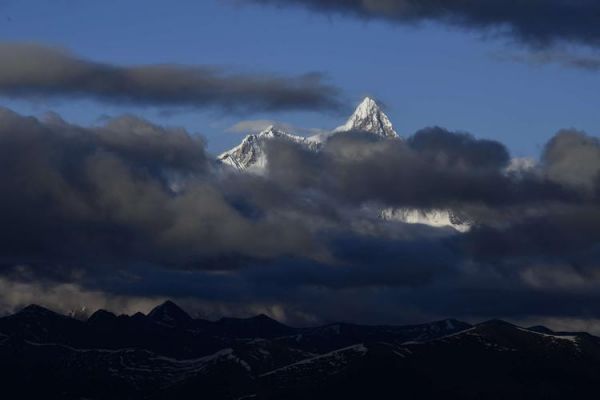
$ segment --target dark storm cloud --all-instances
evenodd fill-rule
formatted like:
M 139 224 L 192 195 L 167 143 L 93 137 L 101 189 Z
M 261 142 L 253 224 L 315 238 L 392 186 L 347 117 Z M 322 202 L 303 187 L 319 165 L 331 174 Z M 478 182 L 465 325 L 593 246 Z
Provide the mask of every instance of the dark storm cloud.
M 590 268 L 597 269 L 597 244 L 600 238 L 600 140 L 583 132 L 572 130 L 560 130 L 546 145 L 542 154 L 539 174 L 542 179 L 553 182 L 571 192 L 578 192 L 578 201 L 568 202 L 556 202 L 548 201 L 530 213 L 524 212 L 510 224 L 505 225 L 502 229 L 483 226 L 476 229 L 465 236 L 469 239 L 468 253 L 487 262 L 494 260 L 519 260 L 524 263 L 530 260 L 543 260 L 547 262 L 563 262 L 568 265 L 578 265 L 577 271 L 581 272 Z
M 3 194 L 0 198 L 0 257 L 3 264 L 62 264 L 75 265 L 99 263 L 160 262 L 183 267 L 212 268 L 232 268 L 228 263 L 217 263 L 208 261 L 240 257 L 269 257 L 298 252 L 310 255 L 313 245 L 306 229 L 289 223 L 285 217 L 257 220 L 246 216 L 229 201 L 216 179 L 213 163 L 206 154 L 203 141 L 180 129 L 160 127 L 131 116 L 118 118 L 96 128 L 84 128 L 68 124 L 51 114 L 46 121 L 20 116 L 6 109 L 0 109 L 0 183 Z
M 190 107 L 194 108 L 207 107 L 239 112 L 303 110 L 336 110 L 341 106 L 338 89 L 326 83 L 320 74 L 314 73 L 293 77 L 288 77 L 264 74 L 249 74 L 235 73 L 221 68 L 204 66 L 194 67 L 165 65 L 120 66 L 89 61 L 58 49 L 31 44 L 0 43 L 0 96 L 32 98 L 52 96 L 93 98 L 103 101 L 148 106 Z
M 357 132 L 333 135 L 328 141 L 321 152 L 315 153 L 293 143 L 274 141 L 267 146 L 269 177 L 284 186 L 299 187 L 310 189 L 318 188 L 320 193 L 327 193 L 340 202 L 362 203 L 371 201 L 398 207 L 413 207 L 425 209 L 439 207 L 445 208 L 477 203 L 493 207 L 532 204 L 537 202 L 578 200 L 579 194 L 552 181 L 525 174 L 518 180 L 503 171 L 509 160 L 508 152 L 502 144 L 493 141 L 476 139 L 468 134 L 451 132 L 438 128 L 430 128 L 418 132 L 405 142 L 393 140 L 374 140 L 372 135 Z
M 437 159 L 442 158 L 444 162 L 453 164 L 460 163 L 464 164 L 467 168 L 486 168 L 499 169 L 507 166 L 510 159 L 509 153 L 505 146 L 496 141 L 475 138 L 471 135 L 467 133 L 454 133 L 439 127 L 433 127 L 421 130 L 415 133 L 408 141 L 408 145 L 413 149 L 423 154 L 428 158 L 434 161 Z
M 312 10 L 323 12 L 339 12 L 370 19 L 381 19 L 403 24 L 411 24 L 429 21 L 434 21 L 463 28 L 487 32 L 507 34 L 526 44 L 536 46 L 545 46 L 560 42 L 567 42 L 592 46 L 600 46 L 600 26 L 597 21 L 600 16 L 600 4 L 595 0 L 517 0 L 511 1 L 497 0 L 323 0 L 244 0 L 242 1 L 280 6 L 285 5 L 303 6 Z
M 516 221 L 508 227 L 501 229 L 489 227 L 479 227 L 465 235 L 466 250 L 469 255 L 486 262 L 501 262 L 505 260 L 538 260 L 555 261 L 562 260 L 566 262 L 580 265 L 591 264 L 597 266 L 595 261 L 597 256 L 596 244 L 600 241 L 600 211 L 597 206 L 580 206 L 574 207 L 559 207 L 545 211 L 537 217 L 530 217 L 524 216 L 521 221 Z
M 14 308 L 23 297 L 18 293 L 34 289 L 50 304 L 73 304 L 72 296 L 79 296 L 92 304 L 121 306 L 129 312 L 135 304 L 144 309 L 164 298 L 181 298 L 212 316 L 266 312 L 293 321 L 353 320 L 359 322 L 405 322 L 449 316 L 496 317 L 526 317 L 536 315 L 565 318 L 600 316 L 600 306 L 579 306 L 578 300 L 593 301 L 600 286 L 600 205 L 599 198 L 600 144 L 598 139 L 580 131 L 562 130 L 547 143 L 538 167 L 509 174 L 509 153 L 501 143 L 439 128 L 427 128 L 404 140 L 379 139 L 361 132 L 339 133 L 330 137 L 318 152 L 307 151 L 297 144 L 276 140 L 269 141 L 267 170 L 264 175 L 235 173 L 216 163 L 200 138 L 181 129 L 159 126 L 133 116 L 118 117 L 93 128 L 73 125 L 50 113 L 41 120 L 0 108 L 0 303 Z M 469 233 L 379 219 L 383 207 L 452 211 L 473 224 Z

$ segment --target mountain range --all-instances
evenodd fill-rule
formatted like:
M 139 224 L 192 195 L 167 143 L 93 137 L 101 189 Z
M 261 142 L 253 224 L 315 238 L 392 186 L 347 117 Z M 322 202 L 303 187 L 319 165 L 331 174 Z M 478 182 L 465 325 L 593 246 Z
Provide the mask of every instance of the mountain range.
M 217 160 L 227 167 L 239 172 L 261 174 L 265 172 L 268 163 L 266 147 L 270 140 L 286 140 L 298 144 L 311 151 L 319 152 L 326 141 L 333 135 L 357 132 L 373 135 L 377 140 L 403 140 L 394 129 L 393 125 L 388 117 L 374 99 L 366 97 L 357 107 L 346 123 L 329 132 L 321 133 L 307 137 L 299 136 L 286 132 L 282 129 L 272 125 L 261 132 L 247 135 L 239 145 L 219 155 Z M 385 208 L 378 211 L 378 215 L 382 220 L 425 225 L 437 228 L 451 228 L 459 232 L 466 232 L 471 228 L 470 224 L 454 215 L 452 211 L 440 209 L 424 210 L 409 208 Z
M 100 309 L 85 320 L 74 319 L 35 305 L 0 319 L 0 374 L 3 378 L 2 391 L 9 398 L 64 399 L 353 399 L 375 398 L 380 399 L 404 397 L 418 399 L 583 399 L 600 390 L 600 338 L 584 333 L 555 332 L 542 326 L 523 328 L 497 319 L 474 325 L 452 319 L 417 325 L 399 326 L 372 326 L 338 323 L 315 327 L 293 328 L 264 315 L 248 318 L 224 318 L 214 321 L 193 318 L 173 302 L 167 301 L 146 314 L 118 315 Z

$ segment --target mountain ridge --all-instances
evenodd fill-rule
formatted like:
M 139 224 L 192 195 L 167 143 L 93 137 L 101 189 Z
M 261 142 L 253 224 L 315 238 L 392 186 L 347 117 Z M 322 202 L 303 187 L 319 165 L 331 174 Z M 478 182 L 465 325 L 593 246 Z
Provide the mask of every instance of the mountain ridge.
M 0 376 L 4 378 L 3 393 L 18 393 L 20 398 L 115 399 L 192 399 L 201 396 L 218 400 L 245 398 L 264 399 L 363 399 L 369 394 L 375 398 L 404 395 L 422 399 L 438 398 L 443 394 L 447 399 L 484 398 L 548 399 L 577 398 L 600 388 L 600 338 L 587 334 L 554 332 L 545 327 L 523 328 L 501 320 L 492 320 L 473 325 L 452 319 L 414 325 L 366 325 L 338 323 L 315 327 L 293 328 L 265 315 L 243 318 L 224 318 L 214 321 L 193 318 L 172 301 L 158 305 L 149 314 L 117 315 L 100 309 L 86 320 L 77 320 L 34 305 L 0 320 Z M 186 314 L 185 323 L 165 323 L 165 312 L 169 318 Z

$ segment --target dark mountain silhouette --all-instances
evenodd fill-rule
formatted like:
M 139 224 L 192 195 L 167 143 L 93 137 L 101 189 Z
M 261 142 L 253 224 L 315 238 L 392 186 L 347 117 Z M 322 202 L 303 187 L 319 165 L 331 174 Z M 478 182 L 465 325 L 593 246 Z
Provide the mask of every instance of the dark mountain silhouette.
M 145 315 L 140 313 L 130 316 L 98 310 L 84 322 L 32 305 L 15 314 L 0 319 L 0 373 L 3 378 L 2 391 L 10 398 L 77 399 L 351 399 L 377 398 L 452 399 L 590 399 L 600 388 L 600 338 L 584 333 L 558 333 L 541 326 L 522 328 L 500 320 L 488 321 L 474 326 L 457 320 L 445 320 L 426 324 L 403 326 L 369 326 L 341 323 L 311 328 L 293 328 L 264 315 L 248 318 L 223 318 L 215 322 L 193 318 L 174 303 L 166 302 Z

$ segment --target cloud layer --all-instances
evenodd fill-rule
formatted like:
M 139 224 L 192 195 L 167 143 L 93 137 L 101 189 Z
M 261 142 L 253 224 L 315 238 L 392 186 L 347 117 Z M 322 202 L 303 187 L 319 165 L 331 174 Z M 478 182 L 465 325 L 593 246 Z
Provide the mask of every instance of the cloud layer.
M 600 46 L 600 27 L 597 22 L 600 11 L 600 4 L 594 0 L 576 0 L 572 1 L 558 0 L 541 1 L 537 0 L 516 0 L 512 1 L 496 0 L 318 0 L 243 0 L 249 2 L 279 6 L 286 5 L 302 6 L 320 12 L 337 12 L 370 19 L 381 19 L 400 24 L 411 24 L 432 21 L 467 29 L 508 35 L 530 46 L 546 46 L 561 42 L 580 44 L 596 47 Z
M 359 131 L 332 135 L 319 153 L 311 152 L 294 143 L 276 140 L 269 142 L 267 170 L 264 175 L 247 175 L 230 171 L 207 154 L 202 139 L 183 130 L 159 126 L 133 116 L 122 116 L 95 127 L 77 127 L 52 114 L 39 119 L 0 109 L 0 263 L 1 305 L 9 310 L 18 304 L 23 287 L 36 291 L 40 303 L 73 308 L 72 296 L 78 296 L 91 307 L 103 304 L 121 312 L 163 298 L 183 299 L 191 308 L 211 317 L 223 312 L 242 315 L 257 311 L 268 312 L 295 324 L 340 319 L 367 322 L 409 322 L 447 316 L 471 318 L 507 317 L 524 321 L 534 317 L 557 320 L 600 318 L 598 305 L 600 220 L 600 141 L 584 132 L 562 130 L 548 141 L 539 164 L 515 169 L 505 145 L 437 127 L 422 129 L 404 141 L 379 139 Z M 379 219 L 379 212 L 385 207 L 427 210 L 444 209 L 474 225 L 468 233 Z
M 123 66 L 99 63 L 84 59 L 62 50 L 33 44 L 13 43 L 0 43 L 0 95 L 18 98 L 63 97 L 92 98 L 106 102 L 161 107 L 215 108 L 228 111 L 241 112 L 304 110 L 337 110 L 341 105 L 338 89 L 324 81 L 324 77 L 316 72 L 294 77 L 289 77 L 265 74 L 249 74 L 237 73 L 216 67 L 204 66 L 155 65 Z

